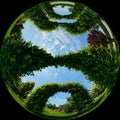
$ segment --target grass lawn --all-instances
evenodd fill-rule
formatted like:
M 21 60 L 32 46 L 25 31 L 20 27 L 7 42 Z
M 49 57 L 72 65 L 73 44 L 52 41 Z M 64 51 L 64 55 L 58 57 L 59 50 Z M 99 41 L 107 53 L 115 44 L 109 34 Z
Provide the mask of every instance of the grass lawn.
M 42 113 L 41 116 L 46 117 L 44 118 L 55 119 L 64 120 L 72 118 L 74 118 L 78 117 L 78 113 L 76 112 L 68 114 L 60 112 L 53 110 L 47 109 L 45 108 Z
M 52 116 L 70 116 L 76 114 L 76 112 L 74 113 L 69 114 L 60 112 L 53 110 L 48 109 L 44 109 L 43 114 L 49 115 Z

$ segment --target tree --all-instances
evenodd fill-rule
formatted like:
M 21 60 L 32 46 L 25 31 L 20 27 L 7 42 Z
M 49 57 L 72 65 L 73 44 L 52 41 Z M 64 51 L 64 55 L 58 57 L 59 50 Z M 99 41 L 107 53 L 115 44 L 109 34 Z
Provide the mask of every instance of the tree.
M 104 89 L 105 91 L 104 87 L 103 87 L 98 84 L 94 84 L 91 88 L 90 91 L 90 95 L 93 99 L 97 97 L 102 93 L 103 93 Z
M 35 85 L 35 82 L 27 82 L 23 83 L 19 84 L 18 88 L 19 86 L 18 91 L 18 96 L 22 99 L 28 98 L 27 97 L 28 95 L 32 90 Z
M 46 107 L 53 110 L 57 109 L 56 105 L 54 104 L 48 103 L 50 104 L 46 104 Z
M 61 112 L 68 113 L 72 113 L 73 111 L 72 106 L 68 103 L 65 104 L 60 106 L 60 108 L 59 108 Z
M 67 98 L 67 102 L 71 105 L 71 109 L 73 113 L 74 112 L 77 111 L 75 101 L 74 101 L 72 96 L 71 96 Z
M 107 38 L 101 31 L 93 29 L 93 31 L 92 29 L 88 35 L 88 42 L 90 46 L 99 47 L 102 45 L 106 47 L 107 47 L 108 43 Z

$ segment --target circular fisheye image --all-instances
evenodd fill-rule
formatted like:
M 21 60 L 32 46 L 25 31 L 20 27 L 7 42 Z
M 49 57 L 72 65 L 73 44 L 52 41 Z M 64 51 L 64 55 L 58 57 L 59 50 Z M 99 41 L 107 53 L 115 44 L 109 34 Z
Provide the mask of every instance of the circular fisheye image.
M 6 87 L 11 95 L 19 105 L 29 112 L 36 116 L 48 119 L 56 119 L 60 120 L 73 119 L 78 118 L 87 114 L 95 109 L 101 105 L 107 98 L 111 92 L 116 82 L 118 75 L 120 62 L 119 47 L 115 36 L 106 22 L 104 18 L 87 6 L 83 4 L 77 2 L 59 1 L 47 1 L 38 4 L 30 8 L 22 13 L 12 24 L 7 31 L 1 46 L 0 53 L 0 68 L 2 72 L 2 78 L 6 85 Z

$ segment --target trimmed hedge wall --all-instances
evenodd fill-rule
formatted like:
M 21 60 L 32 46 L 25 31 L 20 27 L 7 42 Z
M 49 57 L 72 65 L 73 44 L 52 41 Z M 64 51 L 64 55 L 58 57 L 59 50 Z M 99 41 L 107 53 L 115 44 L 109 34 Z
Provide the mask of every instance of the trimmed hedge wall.
M 53 83 L 49 84 L 46 84 L 40 87 L 33 91 L 27 99 L 26 102 L 26 108 L 31 111 L 37 114 L 41 114 L 42 111 L 45 106 L 47 101 L 48 101 L 48 98 L 52 96 L 56 93 L 59 92 L 67 92 L 71 93 L 72 96 L 74 101 L 75 101 L 76 107 L 79 113 L 80 111 L 81 113 L 82 109 L 84 109 L 92 100 L 88 92 L 82 85 L 78 84 L 79 83 L 69 82 L 71 83 L 61 84 Z

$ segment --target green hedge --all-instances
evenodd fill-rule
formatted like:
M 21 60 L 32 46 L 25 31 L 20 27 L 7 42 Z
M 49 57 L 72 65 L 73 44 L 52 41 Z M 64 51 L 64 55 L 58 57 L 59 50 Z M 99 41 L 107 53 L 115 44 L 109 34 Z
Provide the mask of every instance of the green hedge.
M 54 64 L 58 65 L 59 66 L 64 66 L 70 69 L 74 69 L 78 71 L 82 71 L 84 75 L 86 75 L 88 80 L 100 85 L 103 87 L 106 87 L 110 89 L 111 91 L 111 89 L 114 85 L 116 81 L 118 74 L 118 72 L 120 64 L 120 59 L 119 54 L 118 52 L 111 49 L 109 49 L 101 45 L 99 48 L 95 48 L 94 46 L 90 46 L 84 50 L 78 51 L 75 53 L 70 53 L 66 55 L 58 56 L 57 55 L 54 59 Z
M 80 34 L 85 32 L 91 29 L 91 28 L 95 28 L 98 27 L 98 23 L 101 17 L 93 11 L 87 7 L 83 7 L 85 6 L 82 4 L 76 3 L 74 7 L 73 5 L 73 10 L 71 10 L 72 14 L 63 16 L 60 15 L 55 13 L 52 8 L 52 6 L 48 3 L 50 2 L 44 2 L 46 3 L 39 4 L 27 10 L 24 14 L 25 17 L 31 20 L 34 24 L 35 25 L 40 29 L 46 31 L 50 31 L 54 30 L 60 26 L 61 27 L 68 31 L 69 33 L 74 34 Z M 71 19 L 76 20 L 76 16 L 77 17 L 77 21 L 73 23 L 64 23 L 54 22 L 50 21 L 50 18 L 57 19 L 62 19 L 64 18 L 69 20 Z
M 46 84 L 40 87 L 33 91 L 30 95 L 26 100 L 26 108 L 31 111 L 37 114 L 41 114 L 42 111 L 45 106 L 47 101 L 49 97 L 53 96 L 55 93 L 60 92 L 67 92 L 71 93 L 72 96 L 74 101 L 75 101 L 76 107 L 79 113 L 80 112 L 87 106 L 85 105 L 87 105 L 92 101 L 91 97 L 89 95 L 88 91 L 81 85 L 77 83 L 72 82 L 72 83 L 61 84 L 53 83 L 50 84 Z

